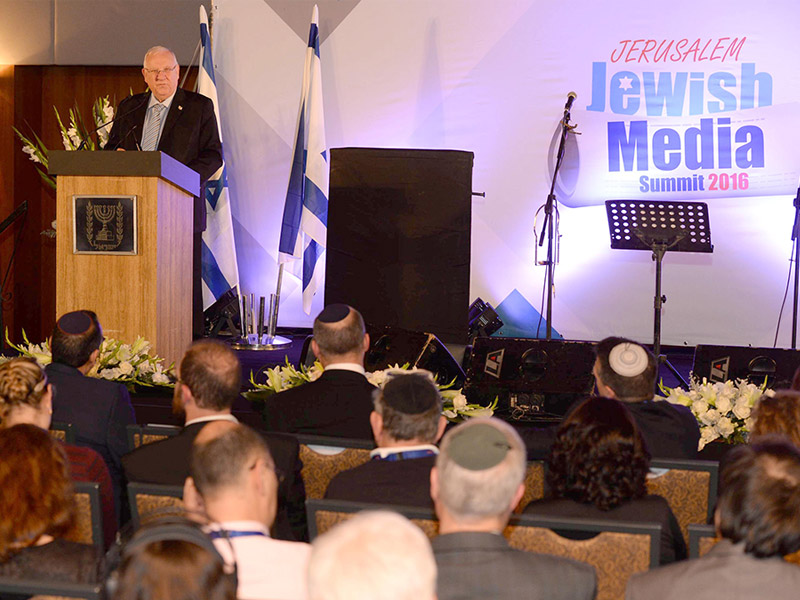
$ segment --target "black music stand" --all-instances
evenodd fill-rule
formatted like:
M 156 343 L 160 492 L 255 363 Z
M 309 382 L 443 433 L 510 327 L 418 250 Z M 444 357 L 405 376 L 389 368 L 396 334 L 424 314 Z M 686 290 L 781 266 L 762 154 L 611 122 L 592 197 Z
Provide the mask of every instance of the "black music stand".
M 647 250 L 652 251 L 652 259 L 656 262 L 654 316 L 654 352 L 659 362 L 665 364 L 679 381 L 688 389 L 688 384 L 661 352 L 661 310 L 666 298 L 661 292 L 662 260 L 667 251 L 712 253 L 712 248 L 707 204 L 703 202 L 669 202 L 618 200 L 607 200 L 606 206 L 612 249 Z

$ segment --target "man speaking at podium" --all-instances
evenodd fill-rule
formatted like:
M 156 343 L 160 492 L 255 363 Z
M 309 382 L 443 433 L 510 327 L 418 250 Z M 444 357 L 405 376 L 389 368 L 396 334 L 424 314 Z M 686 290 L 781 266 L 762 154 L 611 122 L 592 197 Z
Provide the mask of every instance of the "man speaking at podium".
M 123 150 L 162 151 L 199 173 L 201 186 L 223 165 L 221 144 L 212 101 L 205 96 L 178 88 L 180 71 L 175 54 L 165 47 L 156 46 L 148 50 L 144 58 L 142 73 L 150 91 L 128 97 L 119 104 L 105 150 Z M 202 337 L 203 325 L 201 281 L 201 240 L 205 225 L 206 214 L 204 194 L 201 189 L 200 197 L 195 199 L 194 222 L 193 337 Z

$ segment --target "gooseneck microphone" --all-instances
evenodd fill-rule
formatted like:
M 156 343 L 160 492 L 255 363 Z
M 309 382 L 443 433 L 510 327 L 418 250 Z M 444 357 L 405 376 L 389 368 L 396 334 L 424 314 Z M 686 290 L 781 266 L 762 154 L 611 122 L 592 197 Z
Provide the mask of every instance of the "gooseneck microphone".
M 132 109 L 128 110 L 121 114 L 117 114 L 111 119 L 103 123 L 87 134 L 86 138 L 83 139 L 77 150 L 79 151 L 83 149 L 91 135 L 110 124 L 115 122 L 119 118 L 127 116 L 139 109 L 144 103 L 148 101 L 150 96 L 149 94 L 145 94 L 144 98 L 137 103 Z M 120 144 L 124 142 L 130 134 L 135 128 L 135 126 L 121 138 Z

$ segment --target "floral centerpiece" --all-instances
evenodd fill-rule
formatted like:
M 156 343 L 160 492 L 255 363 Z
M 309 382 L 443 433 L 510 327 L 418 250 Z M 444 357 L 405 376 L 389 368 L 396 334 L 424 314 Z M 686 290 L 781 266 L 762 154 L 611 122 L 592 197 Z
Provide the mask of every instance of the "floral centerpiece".
M 117 340 L 107 338 L 102 342 L 97 363 L 86 375 L 123 383 L 132 390 L 136 385 L 149 387 L 158 386 L 173 387 L 175 378 L 172 364 L 165 368 L 163 358 L 150 354 L 151 343 L 139 336 L 133 344 L 127 344 Z M 50 348 L 47 341 L 35 345 L 29 341 L 25 332 L 22 332 L 23 344 L 16 345 L 10 341 L 6 330 L 6 343 L 22 355 L 33 358 L 42 365 L 48 364 L 52 361 Z M 9 357 L 0 357 L 4 362 Z
M 497 404 L 497 398 L 488 406 L 469 403 L 460 389 L 453 389 L 453 382 L 443 385 L 438 383 L 432 373 L 424 369 L 410 368 L 407 363 L 401 366 L 396 364 L 388 369 L 365 373 L 368 381 L 381 389 L 392 376 L 409 373 L 422 373 L 429 377 L 437 386 L 443 399 L 443 415 L 450 420 L 461 420 L 474 417 L 491 417 Z M 252 389 L 243 395 L 253 402 L 263 401 L 272 395 L 317 379 L 324 370 L 318 360 L 311 367 L 301 366 L 299 370 L 289 363 L 288 357 L 285 364 L 265 370 L 266 380 L 265 384 L 256 382 L 252 373 L 250 379 Z
M 114 108 L 108 96 L 104 96 L 96 99 L 92 107 L 93 126 L 88 130 L 77 104 L 70 109 L 68 124 L 65 124 L 57 108 L 53 106 L 60 131 L 64 150 L 73 151 L 81 147 L 91 151 L 102 149 L 107 142 L 114 116 Z M 22 151 L 37 165 L 36 169 L 43 181 L 52 189 L 56 189 L 55 178 L 48 174 L 49 156 L 49 151 L 38 135 L 34 132 L 27 136 L 17 129 L 13 128 L 23 145 Z M 91 135 L 96 129 L 97 143 L 92 139 Z
M 760 386 L 741 380 L 710 383 L 704 378 L 701 382 L 691 379 L 689 391 L 679 387 L 671 388 L 659 385 L 664 397 L 656 397 L 657 400 L 662 400 L 688 407 L 698 421 L 701 434 L 698 450 L 702 450 L 706 444 L 719 439 L 732 444 L 746 442 L 751 424 L 751 411 L 762 394 L 773 395 L 774 391 L 766 389 L 766 381 Z

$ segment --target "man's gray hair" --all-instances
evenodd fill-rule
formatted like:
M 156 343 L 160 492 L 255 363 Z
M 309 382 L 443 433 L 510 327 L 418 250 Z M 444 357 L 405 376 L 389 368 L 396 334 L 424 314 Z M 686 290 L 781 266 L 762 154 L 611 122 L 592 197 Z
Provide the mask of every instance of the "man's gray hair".
M 149 57 L 155 54 L 166 52 L 170 53 L 172 55 L 176 65 L 178 64 L 176 55 L 172 50 L 163 46 L 153 46 L 147 51 L 144 57 L 142 66 L 146 68 L 146 64 Z
M 500 516 L 507 512 L 514 495 L 524 479 L 526 470 L 526 452 L 524 444 L 516 431 L 508 424 L 495 418 L 476 418 L 459 425 L 444 436 L 436 463 L 439 487 L 439 499 L 454 519 L 467 521 Z M 488 425 L 500 432 L 508 445 L 508 450 L 504 458 L 496 465 L 486 469 L 476 470 L 466 468 L 457 463 L 450 455 L 449 449 L 453 439 L 468 428 Z
M 431 600 L 435 598 L 437 574 L 436 564 L 429 541 L 421 529 L 399 514 L 387 511 L 366 511 L 339 525 L 314 540 L 308 567 L 308 588 L 310 600 Z

